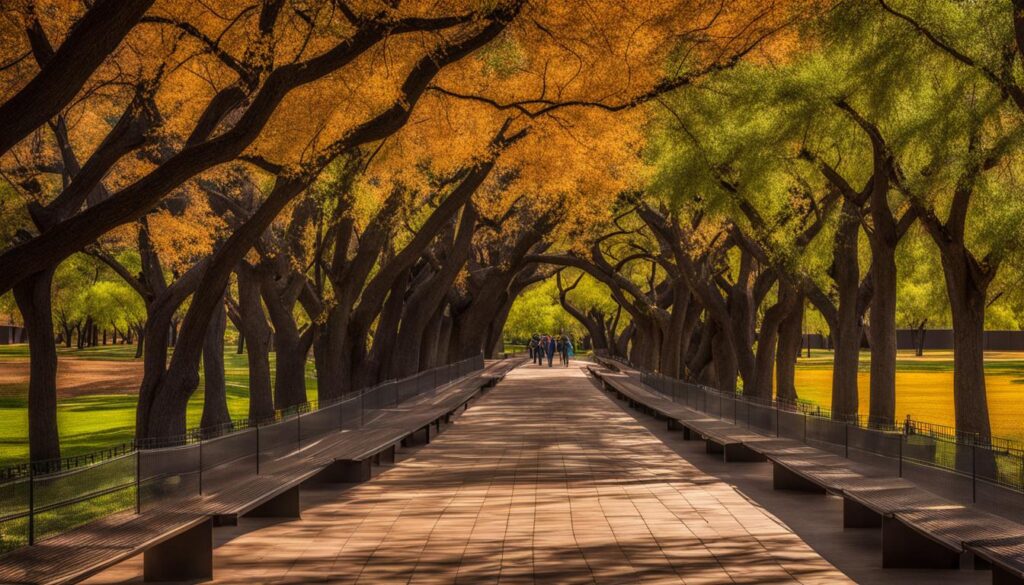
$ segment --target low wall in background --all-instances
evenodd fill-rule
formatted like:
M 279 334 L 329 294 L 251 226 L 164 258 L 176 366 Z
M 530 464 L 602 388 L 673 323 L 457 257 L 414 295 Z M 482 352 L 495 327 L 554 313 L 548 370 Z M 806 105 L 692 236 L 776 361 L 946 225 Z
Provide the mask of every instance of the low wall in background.
M 994 330 L 984 332 L 984 349 L 988 351 L 1024 351 L 1024 331 L 1010 330 Z M 932 329 L 925 330 L 923 346 L 925 350 L 953 350 L 953 333 L 951 329 Z M 817 333 L 803 335 L 803 347 L 814 349 L 831 349 L 831 343 L 827 337 Z M 915 331 L 910 329 L 897 329 L 897 349 L 902 350 L 912 350 L 917 348 L 914 339 Z M 869 345 L 866 338 L 861 346 L 868 349 Z
M 22 327 L 11 325 L 0 325 L 0 345 L 3 345 L 28 342 L 27 341 L 24 328 Z

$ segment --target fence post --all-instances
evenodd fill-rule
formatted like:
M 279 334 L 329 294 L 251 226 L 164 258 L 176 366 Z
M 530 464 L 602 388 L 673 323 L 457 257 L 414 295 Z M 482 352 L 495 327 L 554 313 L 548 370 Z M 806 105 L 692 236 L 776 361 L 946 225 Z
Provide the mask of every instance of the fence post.
M 972 442 L 971 448 L 972 456 L 972 502 L 976 503 L 977 473 L 976 456 L 977 454 L 976 449 L 976 445 Z
M 903 439 L 902 434 L 899 436 L 898 451 L 899 466 L 898 471 L 898 477 L 902 478 L 903 462 Z
M 28 542 L 30 546 L 35 544 L 34 533 L 35 524 L 34 499 L 34 463 L 30 461 L 29 466 L 29 511 L 28 534 Z
M 301 446 L 301 421 L 302 415 L 300 407 L 296 407 L 297 417 L 297 443 L 300 448 Z
M 199 489 L 199 494 L 202 495 L 203 491 L 203 440 L 200 435 L 199 444 L 199 473 L 198 477 Z
M 807 436 L 808 416 L 806 412 L 804 413 L 803 422 L 803 441 L 806 445 L 807 443 Z
M 846 421 L 844 425 L 844 435 L 845 457 L 849 460 L 849 421 Z
M 136 514 L 141 514 L 141 452 L 137 447 L 136 451 L 136 498 L 135 496 L 136 504 Z
M 780 435 L 779 422 L 780 424 L 780 414 L 779 409 L 777 401 L 775 404 L 776 420 L 776 436 L 779 437 Z M 805 430 L 806 428 L 806 421 L 805 423 Z M 805 440 L 806 438 L 806 432 L 805 434 Z

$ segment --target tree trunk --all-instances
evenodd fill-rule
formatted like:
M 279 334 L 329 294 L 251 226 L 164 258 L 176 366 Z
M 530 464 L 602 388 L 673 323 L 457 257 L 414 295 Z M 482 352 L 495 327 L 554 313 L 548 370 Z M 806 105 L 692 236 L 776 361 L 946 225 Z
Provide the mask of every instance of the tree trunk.
M 274 382 L 274 405 L 278 410 L 296 406 L 307 402 L 305 382 L 305 367 L 308 349 L 303 343 L 294 315 L 296 299 L 288 290 L 288 283 L 279 285 L 272 271 L 268 269 L 262 271 L 261 293 L 274 329 L 274 348 L 276 356 L 276 364 Z
M 413 375 L 419 371 L 422 334 L 417 332 L 414 339 L 406 339 L 406 331 L 399 332 L 399 327 L 404 326 L 403 309 L 408 308 L 405 304 L 406 291 L 409 285 L 408 271 L 404 271 L 403 275 L 398 278 L 392 286 L 377 323 L 373 338 L 373 343 L 366 360 L 359 366 L 356 376 L 359 386 L 369 387 L 385 378 L 398 379 Z
M 614 337 L 615 341 L 613 355 L 620 357 L 626 357 L 628 354 L 628 349 L 632 340 L 635 336 L 637 329 L 635 322 L 630 322 L 618 335 Z
M 779 328 L 778 351 L 776 357 L 776 395 L 780 401 L 795 402 L 798 397 L 795 385 L 795 367 L 800 353 L 802 341 L 802 328 L 804 312 L 804 300 L 802 295 L 794 291 L 795 298 L 789 312 L 782 322 Z
M 737 392 L 737 385 L 738 367 L 733 344 L 729 343 L 727 335 L 719 329 L 711 339 L 712 361 L 715 373 L 715 385 L 719 390 L 731 394 Z
M 685 321 L 688 313 L 689 305 L 693 302 L 691 293 L 679 279 L 673 286 L 673 303 L 667 328 L 663 336 L 660 361 L 660 372 L 672 378 L 678 378 L 681 370 L 680 363 L 680 348 L 684 331 Z
M 712 359 L 711 340 L 714 334 L 715 326 L 712 320 L 708 319 L 699 327 L 697 334 L 700 336 L 692 354 L 687 361 L 686 367 L 688 374 L 686 380 L 695 383 L 699 381 L 701 372 Z
M 990 280 L 977 278 L 973 273 L 965 254 L 950 250 L 942 250 L 945 279 L 950 303 L 953 329 L 954 361 L 953 385 L 956 426 L 958 431 L 976 434 L 984 440 L 991 438 L 990 423 L 984 367 L 984 326 L 987 291 Z
M 224 364 L 224 336 L 226 328 L 226 315 L 223 304 L 212 315 L 205 337 L 203 347 L 204 395 L 203 409 L 200 426 L 205 430 L 212 430 L 212 436 L 220 435 L 220 427 L 231 422 L 230 415 L 227 407 Z
M 924 319 L 913 331 L 913 340 L 915 351 L 915 355 L 918 357 L 922 357 L 924 353 L 927 319 Z
M 56 384 L 57 356 L 53 333 L 51 297 L 53 270 L 45 270 L 31 276 L 14 287 L 13 291 L 16 302 L 24 320 L 29 346 L 30 370 L 28 397 L 29 428 L 28 432 L 30 461 L 35 465 L 60 458 L 60 441 L 57 418 L 57 388 Z M 39 469 L 46 470 L 44 465 Z
M 876 424 L 890 424 L 895 422 L 895 384 L 897 347 L 896 340 L 896 316 L 897 274 L 895 258 L 895 232 L 890 240 L 877 233 L 871 238 L 873 291 L 869 316 L 871 336 L 870 385 L 870 396 L 869 413 L 870 421 Z M 877 204 L 873 202 L 872 207 L 873 211 Z
M 423 337 L 421 343 L 422 350 L 420 356 L 420 362 L 419 367 L 420 371 L 424 371 L 440 365 L 438 360 L 439 340 L 440 332 L 444 313 L 445 305 L 444 304 L 435 311 L 424 331 Z
M 694 352 L 693 337 L 700 322 L 701 314 L 703 310 L 696 296 L 691 295 L 684 318 L 678 351 L 679 357 L 679 365 L 678 378 L 684 379 L 688 379 L 690 375 L 688 371 L 690 359 Z
M 790 310 L 789 301 L 785 294 L 780 292 L 780 299 L 765 312 L 758 337 L 755 364 L 754 384 L 750 389 L 750 395 L 762 399 L 771 400 L 773 396 L 773 376 L 777 353 L 780 326 Z M 744 395 L 748 394 L 745 388 Z
M 437 348 L 437 356 L 436 361 L 437 365 L 442 365 L 451 363 L 450 354 L 450 346 L 452 338 L 453 320 L 449 314 L 442 314 L 438 335 Z
M 863 326 L 858 305 L 860 280 L 858 253 L 858 243 L 860 227 L 860 209 L 852 201 L 844 200 L 834 244 L 834 255 L 833 270 L 839 298 L 837 312 L 837 322 L 833 328 L 834 356 L 832 394 L 832 409 L 834 417 L 844 420 L 857 415 L 859 407 L 858 376 L 860 343 L 863 335 Z
M 146 329 L 143 327 L 138 328 L 136 333 L 137 339 L 136 350 L 135 355 L 135 359 L 141 358 L 143 356 L 144 348 L 144 342 L 146 333 Z
M 271 332 L 261 302 L 259 278 L 253 273 L 254 268 L 242 261 L 237 268 L 239 303 L 239 315 L 244 324 L 240 330 L 246 346 L 249 378 L 249 419 L 255 421 L 263 421 L 272 416 L 274 411 L 269 358 Z

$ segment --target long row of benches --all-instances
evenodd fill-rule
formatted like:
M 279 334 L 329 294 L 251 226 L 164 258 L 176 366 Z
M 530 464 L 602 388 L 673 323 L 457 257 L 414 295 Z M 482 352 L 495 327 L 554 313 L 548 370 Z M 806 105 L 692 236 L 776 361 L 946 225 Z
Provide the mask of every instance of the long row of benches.
M 78 582 L 142 552 L 145 581 L 181 581 L 213 578 L 213 527 L 236 524 L 239 517 L 299 518 L 299 489 L 308 483 L 349 483 L 370 480 L 372 464 L 394 463 L 397 447 L 423 438 L 429 443 L 432 425 L 439 432 L 442 420 L 449 422 L 453 414 L 501 379 L 523 360 L 508 359 L 492 362 L 481 370 L 429 393 L 422 394 L 398 404 L 397 408 L 381 410 L 359 429 L 335 431 L 295 451 L 278 455 L 272 472 L 221 482 L 201 496 L 192 497 L 137 513 L 114 514 L 61 535 L 12 552 L 0 558 L 0 583 L 64 584 Z
M 611 360 L 603 360 L 600 365 L 589 366 L 590 372 L 610 391 L 636 408 L 667 421 L 669 430 L 682 430 L 684 440 L 705 440 L 707 453 L 722 455 L 725 462 L 769 461 L 773 464 L 773 488 L 823 494 L 830 493 L 843 497 L 843 528 L 880 528 L 882 533 L 882 565 L 886 568 L 959 568 L 962 562 L 973 561 L 975 568 L 993 570 L 993 585 L 1024 584 L 1024 526 L 973 507 L 952 502 L 921 488 L 916 484 L 869 465 L 864 465 L 793 439 L 766 436 L 713 417 L 677 403 L 641 383 L 640 373 Z

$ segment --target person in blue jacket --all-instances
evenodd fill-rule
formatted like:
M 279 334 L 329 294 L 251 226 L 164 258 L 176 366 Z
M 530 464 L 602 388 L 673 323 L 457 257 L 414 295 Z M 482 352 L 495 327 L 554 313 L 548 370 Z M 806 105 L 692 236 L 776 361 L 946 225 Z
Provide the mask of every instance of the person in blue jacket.
M 546 346 L 545 348 L 547 357 L 548 367 L 552 367 L 553 363 L 553 357 L 555 352 L 556 346 L 556 342 L 553 336 L 548 335 L 546 338 Z
M 571 340 L 569 336 L 564 336 L 563 338 L 561 356 L 562 364 L 568 367 L 570 358 L 573 356 L 574 350 Z

